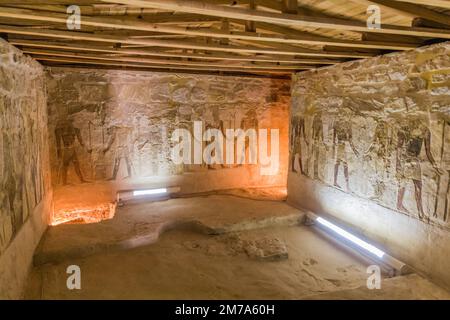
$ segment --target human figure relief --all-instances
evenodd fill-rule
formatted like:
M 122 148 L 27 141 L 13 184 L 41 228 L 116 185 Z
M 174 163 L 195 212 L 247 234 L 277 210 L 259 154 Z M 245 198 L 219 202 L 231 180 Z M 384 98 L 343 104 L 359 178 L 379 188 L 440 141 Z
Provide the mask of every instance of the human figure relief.
M 246 113 L 244 117 L 242 119 L 240 124 L 240 128 L 245 132 L 248 130 L 253 130 L 257 133 L 259 129 L 259 124 L 256 111 L 253 109 L 249 109 Z M 245 152 L 241 155 L 244 157 L 248 154 L 250 146 L 250 142 L 246 138 L 245 145 Z M 244 163 L 245 161 L 241 162 Z
M 352 140 L 352 130 L 351 121 L 348 119 L 352 116 L 349 114 L 344 115 L 345 118 L 341 118 L 336 121 L 333 126 L 333 152 L 336 156 L 336 159 L 334 173 L 334 186 L 341 188 L 337 181 L 338 179 L 339 168 L 341 164 L 343 165 L 347 191 L 350 191 L 349 182 L 349 176 L 348 161 L 346 153 L 346 145 L 349 144 L 352 150 L 357 157 L 359 154 Z
M 210 129 L 215 129 L 219 130 L 222 134 L 224 136 L 225 136 L 225 132 L 223 120 L 221 120 L 219 114 L 218 109 L 214 109 L 212 113 L 212 118 L 207 120 L 205 120 L 205 131 L 209 130 Z M 213 151 L 218 153 L 218 157 L 219 159 L 223 159 L 224 151 L 224 146 L 222 145 L 220 149 Z M 207 167 L 209 169 L 217 169 L 214 165 L 208 164 Z M 221 168 L 225 168 L 225 167 L 224 163 L 220 164 Z
M 396 168 L 399 185 L 397 201 L 397 209 L 401 211 L 408 212 L 403 203 L 404 196 L 406 189 L 406 184 L 408 180 L 412 180 L 415 190 L 415 198 L 419 216 L 420 219 L 424 219 L 426 215 L 423 209 L 422 200 L 422 174 L 419 156 L 423 145 L 425 145 L 426 156 L 439 175 L 440 171 L 437 167 L 431 151 L 431 133 L 428 127 L 419 119 L 412 119 L 400 128 L 398 132 L 397 155 Z
M 83 177 L 80 167 L 76 150 L 76 141 L 78 140 L 80 146 L 85 147 L 81 134 L 80 129 L 73 126 L 72 120 L 63 120 L 58 122 L 55 131 L 57 151 L 58 158 L 60 158 L 62 162 L 62 177 L 63 185 L 67 185 L 67 174 L 69 165 L 72 163 L 74 167 L 76 173 L 81 183 L 87 182 Z M 90 154 L 91 150 L 86 149 Z
M 122 160 L 126 162 L 127 172 L 128 176 L 124 178 L 130 178 L 133 176 L 132 169 L 132 163 L 130 157 L 130 148 L 128 147 L 132 145 L 130 137 L 131 129 L 124 127 L 112 126 L 107 129 L 107 134 L 109 135 L 109 139 L 106 146 L 103 151 L 104 154 L 109 151 L 114 143 L 117 145 L 113 148 L 114 156 L 114 163 L 112 176 L 107 180 L 116 180 L 117 176 Z
M 383 195 L 386 188 L 384 181 L 385 173 L 389 173 L 389 169 L 391 166 L 390 157 L 392 149 L 392 135 L 390 125 L 384 120 L 380 120 L 376 126 L 373 138 L 371 143 L 364 155 L 366 160 L 373 160 L 375 171 L 375 180 L 373 184 L 374 194 L 370 199 L 376 200 L 380 200 Z
M 319 180 L 319 170 L 320 152 L 321 148 L 328 149 L 325 143 L 323 125 L 322 116 L 322 112 L 317 112 L 314 116 L 312 127 L 312 142 L 311 153 L 310 157 L 313 163 L 313 178 Z
M 298 171 L 295 169 L 296 159 L 297 157 L 300 170 L 301 174 L 306 175 L 303 165 L 302 158 L 302 154 L 301 139 L 302 135 L 306 144 L 309 145 L 309 143 L 306 137 L 305 128 L 305 120 L 303 116 L 297 116 L 292 117 L 291 124 L 292 128 L 291 135 L 291 146 L 292 154 L 291 165 L 293 173 Z
M 442 219 L 443 222 L 447 222 L 448 218 L 449 210 L 449 206 L 450 184 L 450 160 L 448 156 L 446 156 L 446 145 L 447 129 L 450 125 L 450 120 L 444 118 L 443 123 L 442 141 L 441 150 L 441 168 L 443 168 L 447 174 L 447 183 L 444 204 L 444 211 Z M 440 176 L 437 183 L 438 187 L 436 194 L 436 204 L 434 213 L 434 217 L 437 217 L 437 201 L 439 201 L 439 194 L 440 182 L 441 176 Z

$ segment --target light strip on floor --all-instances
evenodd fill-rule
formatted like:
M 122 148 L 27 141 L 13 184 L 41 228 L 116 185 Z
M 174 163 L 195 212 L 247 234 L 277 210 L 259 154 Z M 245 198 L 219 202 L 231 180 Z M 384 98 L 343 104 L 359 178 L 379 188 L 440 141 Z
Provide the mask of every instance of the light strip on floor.
M 366 250 L 380 258 L 382 258 L 385 254 L 385 252 L 366 242 L 353 235 L 339 227 L 324 219 L 320 217 L 317 217 L 316 221 L 320 224 L 333 231 L 339 235 L 350 241 L 360 247 Z
M 168 193 L 167 192 L 167 188 L 159 188 L 157 189 L 137 190 L 133 191 L 133 196 L 151 195 L 162 194 Z

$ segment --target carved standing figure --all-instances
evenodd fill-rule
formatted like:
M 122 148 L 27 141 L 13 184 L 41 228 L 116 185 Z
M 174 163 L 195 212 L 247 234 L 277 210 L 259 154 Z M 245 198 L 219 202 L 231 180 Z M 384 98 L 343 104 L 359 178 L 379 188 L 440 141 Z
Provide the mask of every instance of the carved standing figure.
M 317 112 L 314 116 L 312 127 L 312 143 L 310 159 L 312 159 L 313 165 L 314 179 L 319 179 L 319 170 L 320 152 L 321 148 L 328 149 L 325 143 L 323 125 L 322 116 L 322 112 Z
M 380 200 L 383 195 L 386 188 L 384 181 L 385 173 L 389 173 L 389 168 L 391 167 L 390 156 L 393 150 L 392 143 L 392 131 L 388 123 L 384 120 L 379 120 L 376 126 L 373 138 L 371 143 L 364 155 L 367 160 L 372 160 L 375 168 L 375 181 L 373 182 L 374 194 L 370 199 L 376 200 Z
M 223 134 L 221 135 L 225 136 L 225 132 L 223 120 L 220 119 L 219 111 L 218 108 L 214 108 L 210 117 L 205 120 L 205 131 L 214 129 L 218 130 Z M 214 152 L 216 152 L 219 159 L 223 159 L 224 151 L 224 145 L 223 145 L 219 147 L 221 148 L 215 150 Z M 208 163 L 207 168 L 210 169 L 218 169 L 213 165 Z M 224 163 L 220 164 L 221 168 L 225 168 L 225 167 Z
M 80 166 L 76 150 L 76 141 L 78 140 L 80 146 L 85 147 L 81 134 L 80 129 L 74 127 L 72 120 L 63 120 L 58 122 L 55 131 L 57 154 L 62 162 L 62 176 L 63 184 L 66 185 L 67 183 L 67 174 L 69 166 L 72 162 L 76 173 L 81 182 L 87 182 L 83 177 Z M 92 150 L 86 150 L 89 152 Z
M 437 169 L 435 161 L 431 152 L 431 133 L 429 129 L 419 118 L 409 120 L 406 124 L 401 127 L 398 132 L 397 155 L 396 168 L 399 185 L 397 201 L 397 209 L 401 211 L 409 212 L 404 206 L 403 201 L 406 189 L 406 184 L 408 180 L 412 180 L 415 190 L 415 197 L 420 220 L 425 217 L 425 213 L 423 209 L 422 198 L 422 174 L 419 156 L 423 145 L 425 145 L 426 156 L 437 172 L 440 174 L 439 168 Z
M 352 128 L 350 119 L 351 115 L 346 113 L 343 118 L 339 118 L 333 125 L 333 152 L 336 156 L 336 159 L 334 173 L 334 186 L 341 188 L 337 181 L 338 179 L 339 168 L 341 164 L 343 165 L 347 191 L 350 191 L 349 182 L 349 174 L 348 161 L 346 153 L 346 145 L 349 144 L 352 150 L 357 157 L 359 154 L 352 140 Z
M 114 143 L 117 145 L 113 148 L 114 156 L 114 163 L 112 176 L 107 180 L 114 180 L 117 178 L 117 174 L 122 160 L 126 162 L 127 172 L 128 176 L 125 178 L 130 178 L 133 176 L 132 169 L 132 163 L 130 157 L 130 148 L 133 144 L 130 138 L 131 133 L 131 129 L 124 127 L 112 126 L 107 129 L 107 134 L 109 135 L 109 139 L 106 146 L 103 151 L 105 153 L 109 151 Z
M 296 115 L 292 117 L 291 124 L 291 148 L 292 152 L 291 167 L 293 172 L 298 172 L 295 168 L 296 160 L 297 158 L 300 169 L 301 174 L 306 175 L 303 164 L 302 159 L 302 154 L 301 139 L 302 135 L 306 144 L 309 145 L 309 143 L 307 140 L 305 130 L 305 120 L 303 116 Z
M 255 110 L 255 109 L 250 108 L 245 114 L 241 121 L 240 125 L 240 129 L 241 129 L 245 132 L 248 130 L 254 130 L 257 135 L 259 128 L 259 124 L 256 111 Z M 256 150 L 250 150 L 249 152 L 250 147 L 250 140 L 246 139 L 245 144 L 245 151 L 241 156 L 245 158 L 240 160 L 243 165 L 246 155 L 250 152 L 254 151 Z

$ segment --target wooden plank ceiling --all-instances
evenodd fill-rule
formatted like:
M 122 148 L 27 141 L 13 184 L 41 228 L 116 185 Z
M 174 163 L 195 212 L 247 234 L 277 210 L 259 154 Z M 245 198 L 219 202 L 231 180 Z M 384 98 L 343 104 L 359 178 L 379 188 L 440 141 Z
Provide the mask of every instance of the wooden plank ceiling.
M 0 0 L 0 33 L 3 38 L 46 65 L 106 68 L 230 74 L 247 74 L 279 77 L 288 76 L 293 72 L 374 56 L 394 51 L 408 50 L 426 44 L 450 39 L 450 0 L 209 0 L 205 1 L 187 0 L 11 0 Z M 81 30 L 71 30 L 67 29 L 67 6 L 77 4 L 81 10 Z M 374 4 L 381 8 L 382 29 L 367 29 L 367 7 Z

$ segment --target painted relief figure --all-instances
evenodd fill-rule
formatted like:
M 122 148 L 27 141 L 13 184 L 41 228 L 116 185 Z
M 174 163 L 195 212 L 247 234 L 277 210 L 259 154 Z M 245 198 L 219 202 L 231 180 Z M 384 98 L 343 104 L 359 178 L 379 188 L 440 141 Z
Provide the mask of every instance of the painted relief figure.
M 209 120 L 205 120 L 205 131 L 209 130 L 210 129 L 215 129 L 219 130 L 225 137 L 225 133 L 223 120 L 221 120 L 219 115 L 219 111 L 217 108 L 213 109 L 212 116 Z M 218 158 L 223 159 L 224 151 L 224 145 L 220 148 L 215 150 L 214 152 L 218 152 Z M 208 169 L 215 169 L 217 168 L 213 165 L 209 164 L 207 165 Z M 221 167 L 222 168 L 226 167 L 225 166 L 222 162 Z
M 55 131 L 57 152 L 58 158 L 62 159 L 61 160 L 62 168 L 62 180 L 64 185 L 68 184 L 67 183 L 67 175 L 70 163 L 72 163 L 80 182 L 87 182 L 83 177 L 80 166 L 76 150 L 76 141 L 78 140 L 79 144 L 83 147 L 85 147 L 81 134 L 80 129 L 74 127 L 72 120 L 63 120 L 58 122 Z M 91 152 L 91 149 L 86 151 Z
M 428 127 L 419 119 L 412 119 L 400 128 L 398 133 L 397 154 L 396 168 L 399 185 L 397 201 L 397 209 L 401 211 L 408 212 L 408 210 L 404 207 L 403 202 L 404 197 L 408 180 L 412 180 L 415 190 L 415 197 L 420 220 L 425 217 L 425 213 L 423 209 L 422 198 L 422 174 L 419 156 L 423 145 L 425 145 L 426 156 L 435 169 L 440 173 L 436 166 L 435 161 L 431 152 L 431 133 Z
M 255 130 L 257 133 L 259 129 L 259 124 L 256 111 L 253 109 L 249 109 L 241 120 L 240 127 L 244 132 L 248 130 Z M 250 147 L 250 143 L 246 138 L 245 145 L 245 153 L 242 155 L 245 156 L 248 154 Z M 245 164 L 245 161 L 241 162 Z
M 291 151 L 292 149 L 291 155 L 292 159 L 291 160 L 291 167 L 293 172 L 297 172 L 295 164 L 297 163 L 299 164 L 300 172 L 301 174 L 306 175 L 302 161 L 301 139 L 302 135 L 306 144 L 309 145 L 309 143 L 307 140 L 305 132 L 305 121 L 304 117 L 300 116 L 293 116 L 291 124 Z
M 7 168 L 3 183 L 3 187 L 6 193 L 6 209 L 9 213 L 13 236 L 18 231 L 23 222 L 23 178 L 20 166 L 15 165 L 13 161 L 12 151 L 13 149 L 8 137 L 4 132 L 4 166 Z
M 348 143 L 352 150 L 357 157 L 359 154 L 352 140 L 352 132 L 351 121 L 347 120 L 352 116 L 349 114 L 345 114 L 343 118 L 338 119 L 333 126 L 333 153 L 336 157 L 334 172 L 334 186 L 341 188 L 338 182 L 338 178 L 339 168 L 341 164 L 343 165 L 345 181 L 346 181 L 346 187 L 347 191 L 350 191 L 349 182 L 349 174 L 348 161 L 346 153 L 346 147 Z
M 321 148 L 327 148 L 324 137 L 323 125 L 322 116 L 322 112 L 317 112 L 314 116 L 312 127 L 312 142 L 310 158 L 313 163 L 313 178 L 319 180 L 320 180 L 319 175 L 319 170 L 320 152 Z
M 449 211 L 449 204 L 450 186 L 450 170 L 447 170 L 448 181 L 447 184 L 445 196 L 444 209 L 444 214 L 442 218 L 443 223 L 448 221 Z M 435 212 L 435 216 L 436 218 L 436 214 Z M 440 192 L 436 193 L 439 194 L 439 193 Z
M 372 182 L 374 190 L 374 195 L 370 198 L 373 200 L 380 200 L 385 192 L 386 187 L 384 182 L 386 173 L 388 173 L 391 166 L 390 157 L 393 148 L 392 147 L 393 143 L 391 129 L 388 123 L 384 120 L 379 120 L 376 126 L 373 138 L 371 143 L 364 155 L 366 160 L 372 160 L 375 171 L 375 181 Z
M 105 153 L 113 149 L 114 156 L 114 160 L 113 171 L 112 176 L 107 180 L 116 180 L 117 176 L 122 160 L 125 162 L 128 176 L 124 178 L 130 178 L 133 176 L 132 169 L 132 163 L 130 157 L 131 153 L 129 147 L 133 145 L 130 138 L 131 132 L 131 128 L 115 126 L 113 126 L 107 129 L 107 134 L 109 135 L 109 139 L 106 146 L 103 151 Z M 111 147 L 115 144 L 114 148 Z
M 450 121 L 444 118 L 443 123 L 442 139 L 441 152 L 441 167 L 445 168 L 445 172 L 447 175 L 447 181 L 444 204 L 444 212 L 442 218 L 442 222 L 447 222 L 449 213 L 449 206 L 450 184 L 450 158 L 444 156 L 446 147 L 446 143 L 447 129 L 450 125 Z M 440 192 L 439 192 L 441 176 L 439 176 L 438 183 L 438 189 L 436 193 L 436 204 L 435 208 L 434 217 L 438 217 L 437 212 L 437 203 L 439 200 L 439 196 Z

